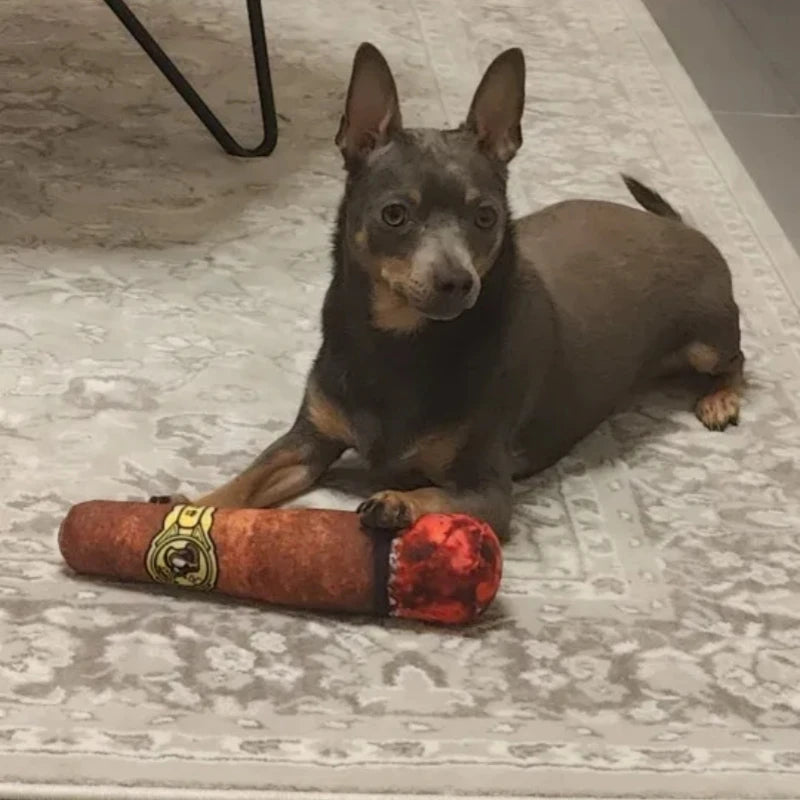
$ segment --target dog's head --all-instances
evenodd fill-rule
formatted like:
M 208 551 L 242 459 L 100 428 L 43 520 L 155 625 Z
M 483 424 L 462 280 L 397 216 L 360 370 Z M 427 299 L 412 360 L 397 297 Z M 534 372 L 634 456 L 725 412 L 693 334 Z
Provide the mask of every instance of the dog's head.
M 370 278 L 372 290 L 372 320 L 377 327 L 398 332 L 414 331 L 424 320 L 452 320 L 474 305 L 480 293 L 482 280 L 493 267 L 509 223 L 506 196 L 507 166 L 522 142 L 520 123 L 524 104 L 525 64 L 520 49 L 505 50 L 488 68 L 479 85 L 464 123 L 455 130 L 403 129 L 396 85 L 386 60 L 372 44 L 362 44 L 355 55 L 346 104 L 336 141 L 343 154 L 348 177 L 340 234 L 350 262 L 356 263 Z

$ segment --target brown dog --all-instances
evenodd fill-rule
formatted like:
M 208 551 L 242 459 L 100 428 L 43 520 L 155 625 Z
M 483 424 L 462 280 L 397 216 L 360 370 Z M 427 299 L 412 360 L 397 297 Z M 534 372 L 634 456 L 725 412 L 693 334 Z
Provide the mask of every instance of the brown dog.
M 525 70 L 521 50 L 507 50 L 491 64 L 479 85 L 464 124 L 455 130 L 404 129 L 393 76 L 379 51 L 366 43 L 357 51 L 338 139 L 348 176 L 336 227 L 333 274 L 322 312 L 323 339 L 294 425 L 238 477 L 195 503 L 219 506 L 272 506 L 308 489 L 346 449 L 355 448 L 390 487 L 368 499 L 359 509 L 366 527 L 390 531 L 403 528 L 425 512 L 466 512 L 489 521 L 501 536 L 508 533 L 512 480 L 550 466 L 604 419 L 640 379 L 677 365 L 710 375 L 710 390 L 697 402 L 696 415 L 710 430 L 721 430 L 738 420 L 742 366 L 738 311 L 727 264 L 704 234 L 688 226 L 660 196 L 630 178 L 624 179 L 635 198 L 651 213 L 614 203 L 590 200 L 562 202 L 512 223 L 506 199 L 507 164 L 520 146 Z

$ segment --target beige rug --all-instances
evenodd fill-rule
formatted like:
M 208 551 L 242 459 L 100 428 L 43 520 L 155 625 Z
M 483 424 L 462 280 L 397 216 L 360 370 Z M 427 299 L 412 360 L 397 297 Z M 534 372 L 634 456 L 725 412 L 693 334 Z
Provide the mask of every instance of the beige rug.
M 279 150 L 267 161 L 241 162 L 223 156 L 99 0 L 4 0 L 0 9 L 0 482 L 0 798 L 268 798 L 541 797 L 800 798 L 800 333 L 800 264 L 639 0 L 318 0 L 266 3 L 278 105 L 283 118 Z M 483 66 L 504 46 L 523 45 L 530 70 L 524 148 L 514 165 L 513 202 L 519 213 L 572 195 L 627 199 L 616 172 L 624 167 L 646 177 L 711 235 L 730 259 L 742 307 L 751 385 L 740 428 L 718 435 L 705 432 L 687 411 L 686 396 L 652 397 L 614 419 L 551 472 L 521 487 L 503 595 L 479 628 L 458 632 L 299 615 L 85 581 L 63 572 L 55 546 L 56 526 L 70 503 L 92 497 L 141 498 L 155 489 L 206 488 L 237 470 L 291 420 L 317 339 L 317 314 L 328 273 L 329 232 L 343 176 L 332 141 L 354 46 L 365 38 L 382 45 L 395 69 L 409 122 L 459 122 Z M 243 2 L 232 0 L 154 0 L 136 5 L 236 131 L 257 131 Z M 308 501 L 353 508 L 356 498 L 329 490 Z

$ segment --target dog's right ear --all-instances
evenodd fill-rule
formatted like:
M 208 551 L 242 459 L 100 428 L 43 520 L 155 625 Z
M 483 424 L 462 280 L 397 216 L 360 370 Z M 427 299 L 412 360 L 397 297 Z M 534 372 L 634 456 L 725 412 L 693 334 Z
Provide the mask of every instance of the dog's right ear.
M 365 158 L 372 150 L 386 143 L 392 135 L 401 129 L 402 123 L 398 97 L 395 82 L 387 62 L 379 50 L 371 43 L 362 43 L 355 54 L 345 109 L 335 141 L 344 155 L 346 165 L 350 166 Z

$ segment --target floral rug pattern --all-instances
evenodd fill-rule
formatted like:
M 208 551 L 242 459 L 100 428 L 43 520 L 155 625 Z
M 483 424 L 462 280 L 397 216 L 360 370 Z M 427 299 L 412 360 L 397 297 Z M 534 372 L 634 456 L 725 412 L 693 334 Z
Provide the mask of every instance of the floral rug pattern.
M 467 797 L 798 797 L 800 782 L 800 319 L 787 276 L 799 266 L 639 0 L 423 0 L 322 2 L 264 3 L 282 135 L 271 159 L 240 162 L 223 155 L 101 3 L 6 0 L 0 13 L 4 44 L 0 105 L 0 465 L 0 793 L 3 797 L 224 798 Z M 458 631 L 278 612 L 232 602 L 79 579 L 63 569 L 54 538 L 68 505 L 88 498 L 143 498 L 154 491 L 203 490 L 229 477 L 290 423 L 318 340 L 318 312 L 327 280 L 330 230 L 343 177 L 333 140 L 354 47 L 365 38 L 380 44 L 395 70 L 406 120 L 420 125 L 460 121 L 483 67 L 505 46 L 522 45 L 529 64 L 524 146 L 513 166 L 512 203 L 519 214 L 564 197 L 592 196 L 629 202 L 617 172 L 641 174 L 712 237 L 730 260 L 742 309 L 749 384 L 740 427 L 721 434 L 707 433 L 690 414 L 691 398 L 680 391 L 640 398 L 545 474 L 521 486 L 501 597 L 477 627 Z M 258 131 L 243 3 L 228 0 L 137 3 L 152 29 L 236 132 Z M 353 508 L 358 495 L 335 484 L 304 499 L 309 504 Z

